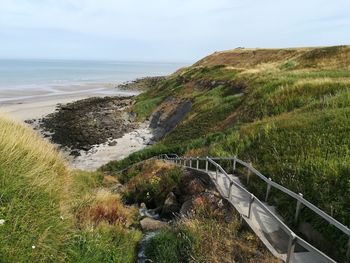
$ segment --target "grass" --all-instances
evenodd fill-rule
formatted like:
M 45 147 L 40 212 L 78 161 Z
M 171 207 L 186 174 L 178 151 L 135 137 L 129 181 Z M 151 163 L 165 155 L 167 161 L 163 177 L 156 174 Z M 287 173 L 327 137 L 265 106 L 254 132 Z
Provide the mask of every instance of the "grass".
M 191 100 L 193 104 L 192 109 L 182 121 L 158 144 L 134 154 L 120 162 L 114 162 L 106 166 L 106 170 L 115 170 L 140 160 L 164 153 L 176 153 L 180 155 L 197 155 L 228 156 L 237 155 L 246 161 L 250 161 L 267 176 L 296 192 L 302 192 L 306 198 L 344 224 L 349 225 L 350 211 L 349 161 L 348 123 L 350 102 L 349 98 L 350 76 L 350 46 L 345 46 L 333 47 L 286 49 L 240 49 L 216 53 L 200 61 L 193 66 L 176 73 L 143 94 L 140 100 L 148 100 L 161 96 L 165 100 L 170 97 L 175 97 L 178 101 L 182 99 Z M 303 208 L 301 220 L 309 222 L 336 246 L 342 248 L 337 252 L 344 254 L 346 238 Z M 276 194 L 275 199 L 279 201 L 280 213 L 290 218 L 294 211 L 289 202 Z M 253 190 L 261 194 L 267 189 L 262 185 Z M 160 105 L 147 110 L 151 114 Z
M 116 263 L 135 262 L 135 256 L 138 243 L 141 237 L 141 233 L 137 231 L 131 231 L 119 226 L 112 227 L 108 224 L 104 223 L 93 229 L 93 232 L 91 229 L 83 230 L 73 237 L 72 244 L 73 250 L 70 257 L 70 262 L 82 262 L 86 263 L 101 262 L 111 262 Z
M 0 218 L 5 220 L 5 224 L 0 227 L 0 257 L 2 261 L 13 262 L 35 261 L 40 262 L 51 260 L 63 261 L 66 256 L 62 249 L 69 238 L 70 232 L 70 222 L 61 220 L 61 216 L 66 217 L 67 212 L 64 206 L 65 195 L 64 186 L 69 182 L 69 173 L 64 163 L 53 146 L 46 143 L 28 129 L 4 117 L 0 117 L 0 187 L 1 191 L 0 198 Z
M 65 163 L 55 147 L 42 139 L 30 129 L 1 115 L 0 125 L 0 219 L 5 220 L 4 224 L 0 226 L 0 262 L 134 262 L 136 254 L 136 247 L 141 237 L 141 233 L 128 227 L 133 224 L 134 210 L 123 206 L 118 196 L 107 191 L 104 180 L 104 176 L 100 173 L 91 173 L 75 171 L 69 171 Z
M 192 236 L 183 229 L 177 229 L 175 230 L 163 230 L 153 238 L 146 244 L 145 251 L 146 256 L 151 262 L 164 263 L 176 263 L 180 262 L 185 263 L 189 263 L 192 250 L 193 241 L 191 240 Z
M 195 212 L 193 216 L 189 218 L 179 220 L 171 229 L 163 230 L 146 245 L 146 257 L 154 262 L 189 262 L 193 263 L 198 262 L 218 263 L 225 262 L 242 262 L 246 263 L 251 262 L 268 263 L 280 262 L 272 256 L 257 237 L 241 223 L 238 215 L 232 211 L 229 212 L 231 219 L 227 223 L 227 216 L 229 215 L 214 207 L 203 199 L 195 208 Z
M 181 177 L 182 171 L 180 168 L 172 166 L 166 163 L 158 161 L 151 161 L 146 163 L 140 167 L 138 172 L 133 171 L 134 167 L 126 173 L 130 173 L 132 178 L 125 184 L 126 188 L 123 194 L 124 197 L 128 203 L 136 203 L 138 204 L 145 203 L 148 208 L 156 208 L 163 205 L 168 193 L 172 191 L 179 182 Z
M 149 99 L 142 100 L 142 95 L 139 96 L 141 96 L 135 104 L 133 109 L 137 114 L 139 120 L 142 120 L 149 116 L 154 108 L 160 104 L 163 100 L 165 98 L 159 97 Z
M 145 202 L 149 208 L 160 208 L 164 203 L 165 197 L 172 191 L 177 194 L 179 191 L 189 191 L 184 193 L 186 195 L 191 193 L 194 204 L 192 216 L 188 218 L 175 218 L 170 228 L 162 230 L 153 238 L 145 244 L 145 250 L 146 258 L 151 262 L 167 263 L 176 262 L 192 263 L 199 262 L 278 262 L 268 251 L 256 236 L 244 226 L 241 222 L 238 214 L 234 213 L 232 208 L 225 202 L 225 209 L 218 206 L 219 199 L 206 194 L 206 189 L 194 183 L 193 178 L 193 174 L 184 171 L 175 166 L 162 161 L 157 161 L 151 160 L 131 168 L 126 171 L 128 180 L 125 185 L 125 190 L 123 194 L 128 198 L 140 198 L 137 202 Z M 157 200 L 155 205 L 149 202 L 151 200 Z

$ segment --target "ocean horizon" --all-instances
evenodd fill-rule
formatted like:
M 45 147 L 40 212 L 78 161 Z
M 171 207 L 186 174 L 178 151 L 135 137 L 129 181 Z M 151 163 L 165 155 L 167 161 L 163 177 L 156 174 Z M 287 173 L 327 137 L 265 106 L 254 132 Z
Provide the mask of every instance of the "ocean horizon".
M 91 60 L 70 60 L 48 59 L 0 59 L 0 89 L 20 86 L 49 84 L 47 85 L 68 84 L 97 83 L 104 83 L 108 82 L 115 83 L 120 83 L 148 76 L 168 75 L 175 71 L 181 67 L 186 66 L 186 63 L 158 62 L 135 62 L 113 61 Z
M 14 100 L 46 96 L 52 94 L 75 93 L 88 88 L 92 93 L 96 91 L 100 92 L 105 89 L 107 85 L 114 86 L 122 83 L 149 76 L 161 76 L 168 75 L 174 72 L 178 69 L 186 65 L 185 63 L 157 62 L 134 62 L 112 61 L 82 60 L 35 59 L 0 59 L 0 102 L 4 103 Z M 74 86 L 71 91 L 69 86 Z

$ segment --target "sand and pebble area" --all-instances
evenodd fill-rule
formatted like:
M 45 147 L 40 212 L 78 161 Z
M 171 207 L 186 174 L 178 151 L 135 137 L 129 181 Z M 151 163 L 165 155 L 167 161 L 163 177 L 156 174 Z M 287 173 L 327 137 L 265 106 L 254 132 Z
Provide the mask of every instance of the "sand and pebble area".
M 44 138 L 52 140 L 52 133 L 43 130 L 38 124 L 48 115 L 54 115 L 62 112 L 62 108 L 66 109 L 65 105 L 73 105 L 74 110 L 68 109 L 72 116 L 77 113 L 77 120 L 82 119 L 81 125 L 76 127 L 76 129 L 81 129 L 84 135 L 84 129 L 87 139 L 90 139 L 89 134 L 92 134 L 91 129 L 86 129 L 91 126 L 83 124 L 97 121 L 100 126 L 108 124 L 112 127 L 114 124 L 121 129 L 110 133 L 111 137 L 108 138 L 105 133 L 102 133 L 103 140 L 96 143 L 93 139 L 88 147 L 72 147 L 75 145 L 58 145 L 65 156 L 73 168 L 85 170 L 95 170 L 107 163 L 113 160 L 119 160 L 124 158 L 134 152 L 140 150 L 149 145 L 153 137 L 152 132 L 147 123 L 140 123 L 134 122 L 130 116 L 126 116 L 125 109 L 116 109 L 119 102 L 114 105 L 110 103 L 96 112 L 97 107 L 99 110 L 100 105 L 95 106 L 95 101 L 104 102 L 102 98 L 115 98 L 114 101 L 124 101 L 123 97 L 131 97 L 139 94 L 139 91 L 120 90 L 107 84 L 89 84 L 85 85 L 60 86 L 47 90 L 42 89 L 18 90 L 14 91 L 6 90 L 0 90 L 0 113 L 8 116 L 20 122 L 29 122 L 27 125 L 31 126 L 37 130 Z M 79 108 L 84 107 L 88 109 L 82 112 L 76 109 L 77 100 L 85 100 L 89 103 Z M 72 137 L 75 139 L 73 130 L 66 133 L 60 134 L 62 139 Z M 60 124 L 63 125 L 67 119 L 62 119 Z M 69 116 L 68 123 L 75 119 Z

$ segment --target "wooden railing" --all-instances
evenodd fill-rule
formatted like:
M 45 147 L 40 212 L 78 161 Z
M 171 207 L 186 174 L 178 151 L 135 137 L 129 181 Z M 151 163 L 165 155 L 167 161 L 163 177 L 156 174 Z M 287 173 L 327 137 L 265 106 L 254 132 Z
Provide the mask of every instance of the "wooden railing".
M 272 187 L 279 190 L 296 200 L 296 206 L 294 220 L 296 222 L 299 216 L 301 207 L 303 205 L 311 210 L 328 222 L 337 228 L 349 237 L 349 243 L 345 258 L 346 258 L 346 262 L 349 262 L 350 254 L 350 229 L 305 199 L 304 199 L 302 194 L 297 194 L 264 176 L 249 163 L 244 162 L 236 157 L 221 158 L 199 157 L 179 157 L 176 155 L 169 155 L 171 154 L 158 156 L 157 159 L 164 159 L 173 163 L 194 169 L 201 170 L 209 173 L 209 163 L 215 167 L 216 176 L 214 179 L 217 183 L 219 173 L 223 174 L 230 182 L 229 189 L 225 189 L 229 194 L 225 197 L 230 201 L 233 185 L 250 196 L 248 212 L 245 217 L 250 218 L 252 204 L 255 202 L 259 204 L 279 225 L 289 236 L 289 241 L 286 259 L 287 263 L 291 262 L 296 244 L 315 254 L 320 258 L 321 262 L 337 262 L 313 246 L 296 234 L 273 212 L 261 201 L 244 187 L 232 179 L 232 177 L 215 161 L 228 161 L 232 162 L 232 170 L 235 171 L 238 163 L 248 171 L 247 182 L 249 182 L 250 174 L 253 173 L 263 180 L 267 184 L 265 200 L 266 202 L 268 198 Z M 204 169 L 199 169 L 201 161 L 206 163 L 201 166 L 206 168 Z

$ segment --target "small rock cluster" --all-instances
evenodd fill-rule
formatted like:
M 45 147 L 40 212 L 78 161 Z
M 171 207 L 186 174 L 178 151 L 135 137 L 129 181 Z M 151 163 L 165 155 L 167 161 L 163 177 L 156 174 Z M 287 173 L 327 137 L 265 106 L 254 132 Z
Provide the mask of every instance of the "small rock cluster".
M 155 231 L 169 227 L 167 221 L 175 217 L 192 217 L 196 212 L 197 208 L 204 205 L 208 205 L 214 209 L 227 210 L 227 215 L 232 215 L 229 210 L 231 206 L 227 205 L 215 188 L 208 175 L 204 173 L 195 171 L 187 171 L 186 170 L 178 187 L 168 194 L 163 206 L 153 209 L 146 209 L 145 204 L 141 204 L 140 213 L 142 220 L 140 221 L 141 227 L 145 232 L 151 231 Z M 227 217 L 227 221 L 231 220 Z

